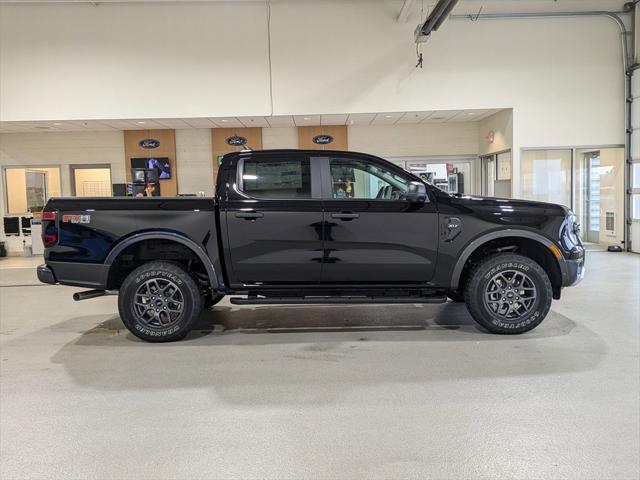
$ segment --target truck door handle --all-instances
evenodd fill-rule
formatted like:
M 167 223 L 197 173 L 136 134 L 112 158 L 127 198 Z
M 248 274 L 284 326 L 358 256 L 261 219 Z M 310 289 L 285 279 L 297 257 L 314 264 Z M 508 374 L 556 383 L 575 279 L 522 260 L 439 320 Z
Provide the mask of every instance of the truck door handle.
M 331 214 L 331 217 L 335 219 L 340 219 L 344 221 L 348 221 L 359 218 L 359 214 L 358 213 L 350 212 L 344 212 L 340 213 L 335 213 Z
M 254 211 L 251 211 L 247 212 L 237 212 L 235 215 L 236 218 L 243 218 L 247 220 L 254 220 L 260 218 L 261 218 L 265 215 L 263 213 Z

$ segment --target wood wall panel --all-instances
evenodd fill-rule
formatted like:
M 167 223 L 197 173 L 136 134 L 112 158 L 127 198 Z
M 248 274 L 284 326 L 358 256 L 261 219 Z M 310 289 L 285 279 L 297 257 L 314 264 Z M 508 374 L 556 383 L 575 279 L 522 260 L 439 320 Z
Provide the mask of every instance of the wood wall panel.
M 248 127 L 244 128 L 215 128 L 211 129 L 212 141 L 213 160 L 214 184 L 216 180 L 218 169 L 218 157 L 225 154 L 242 150 L 243 146 L 231 146 L 226 141 L 227 138 L 235 135 L 243 137 L 247 139 L 247 145 L 253 150 L 258 150 L 262 149 L 262 128 L 256 127 Z
M 310 149 L 314 150 L 318 149 L 325 150 L 348 150 L 348 141 L 347 126 L 343 125 L 328 126 L 306 126 L 298 127 L 299 149 Z M 318 135 L 329 135 L 333 137 L 332 143 L 325 145 L 318 145 L 313 142 L 313 138 Z
M 125 157 L 125 169 L 127 182 L 131 182 L 131 158 L 156 157 L 164 157 L 168 158 L 171 166 L 171 179 L 160 180 L 160 192 L 162 196 L 176 196 L 178 192 L 177 183 L 177 166 L 176 157 L 175 134 L 175 130 L 125 130 L 124 135 Z M 160 143 L 159 147 L 152 149 L 143 149 L 138 145 L 141 140 L 150 138 L 158 140 Z

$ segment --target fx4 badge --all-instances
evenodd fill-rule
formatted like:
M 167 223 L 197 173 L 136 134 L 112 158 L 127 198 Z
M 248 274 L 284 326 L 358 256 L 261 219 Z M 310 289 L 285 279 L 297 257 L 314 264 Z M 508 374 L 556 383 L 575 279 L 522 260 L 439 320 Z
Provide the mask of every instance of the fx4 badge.
M 90 215 L 68 215 L 66 214 L 62 216 L 62 222 L 66 223 L 79 224 L 86 224 L 90 223 L 91 217 Z

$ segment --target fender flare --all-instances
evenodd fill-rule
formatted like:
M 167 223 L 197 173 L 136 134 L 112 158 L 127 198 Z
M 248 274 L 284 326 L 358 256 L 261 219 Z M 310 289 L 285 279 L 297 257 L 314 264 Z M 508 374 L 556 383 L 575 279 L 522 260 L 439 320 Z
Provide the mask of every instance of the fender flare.
M 155 239 L 169 240 L 183 245 L 190 249 L 200 260 L 203 264 L 206 270 L 212 290 L 218 290 L 219 284 L 215 269 L 209 257 L 204 249 L 194 241 L 182 235 L 171 232 L 161 232 L 155 231 L 153 232 L 144 232 L 135 234 L 128 237 L 124 240 L 120 242 L 110 251 L 105 260 L 104 264 L 110 267 L 122 251 L 130 246 L 143 241 Z
M 463 269 L 468 259 L 471 255 L 478 247 L 487 242 L 495 239 L 509 237 L 518 237 L 533 240 L 545 246 L 556 260 L 559 266 L 562 278 L 563 286 L 568 275 L 568 271 L 565 258 L 558 259 L 551 249 L 552 246 L 558 247 L 549 239 L 539 234 L 524 230 L 502 230 L 489 233 L 475 239 L 466 246 L 460 255 L 455 265 L 451 276 L 450 287 L 453 290 L 457 289 Z

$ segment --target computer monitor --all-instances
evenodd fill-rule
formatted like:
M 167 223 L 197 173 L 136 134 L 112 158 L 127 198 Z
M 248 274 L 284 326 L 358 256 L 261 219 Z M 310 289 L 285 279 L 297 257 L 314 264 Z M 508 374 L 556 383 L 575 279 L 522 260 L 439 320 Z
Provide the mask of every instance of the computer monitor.
M 144 168 L 132 168 L 131 173 L 132 171 L 132 180 L 134 184 L 145 184 L 147 181 L 146 174 L 147 170 Z

